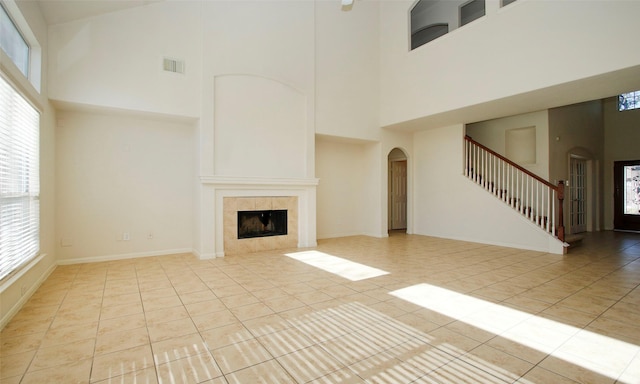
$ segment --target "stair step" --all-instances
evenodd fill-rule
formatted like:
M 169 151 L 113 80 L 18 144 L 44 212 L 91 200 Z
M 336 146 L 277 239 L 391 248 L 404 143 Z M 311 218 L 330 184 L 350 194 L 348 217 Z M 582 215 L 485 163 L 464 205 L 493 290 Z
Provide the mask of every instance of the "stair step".
M 564 241 L 569 244 L 569 247 L 572 248 L 580 245 L 584 239 L 584 235 L 578 234 L 569 234 L 571 235 L 566 235 Z

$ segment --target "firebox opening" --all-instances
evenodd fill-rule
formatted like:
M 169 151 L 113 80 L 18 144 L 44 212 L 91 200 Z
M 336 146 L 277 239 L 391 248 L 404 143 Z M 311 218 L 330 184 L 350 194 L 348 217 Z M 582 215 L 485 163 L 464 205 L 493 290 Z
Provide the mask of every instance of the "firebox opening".
M 238 211 L 237 229 L 238 239 L 273 236 L 287 235 L 287 210 L 261 210 L 259 211 Z

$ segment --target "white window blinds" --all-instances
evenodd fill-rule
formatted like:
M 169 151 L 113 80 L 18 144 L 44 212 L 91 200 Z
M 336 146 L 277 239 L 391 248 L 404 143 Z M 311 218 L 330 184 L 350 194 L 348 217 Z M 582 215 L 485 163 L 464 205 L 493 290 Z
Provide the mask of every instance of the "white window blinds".
M 39 113 L 6 81 L 0 76 L 0 280 L 6 277 L 36 256 L 39 250 Z

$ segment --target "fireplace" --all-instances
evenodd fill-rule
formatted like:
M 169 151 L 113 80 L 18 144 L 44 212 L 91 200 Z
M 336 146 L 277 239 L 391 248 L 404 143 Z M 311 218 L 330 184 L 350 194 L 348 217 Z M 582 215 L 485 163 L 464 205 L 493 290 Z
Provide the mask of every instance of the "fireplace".
M 226 196 L 222 198 L 223 215 L 224 253 L 230 255 L 280 249 L 297 248 L 299 243 L 299 205 L 297 196 Z
M 243 239 L 250 238 L 287 235 L 287 209 L 280 210 L 267 210 L 237 211 L 237 239 Z
M 197 251 L 198 257 L 204 259 L 256 252 L 316 246 L 315 227 L 316 220 L 315 211 L 316 205 L 315 192 L 318 179 L 269 179 L 247 178 L 215 177 L 201 176 L 203 188 L 200 237 L 198 243 L 201 249 Z M 238 239 L 238 211 L 256 211 L 259 210 L 287 210 L 287 234 L 283 235 Z

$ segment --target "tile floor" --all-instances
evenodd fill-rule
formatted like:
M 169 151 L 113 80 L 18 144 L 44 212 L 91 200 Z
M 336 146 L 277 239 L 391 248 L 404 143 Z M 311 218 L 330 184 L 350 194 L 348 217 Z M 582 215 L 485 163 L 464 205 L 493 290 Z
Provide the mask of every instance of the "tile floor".
M 449 383 L 640 383 L 640 235 L 604 232 L 587 236 L 583 245 L 564 256 L 397 233 L 386 239 L 354 237 L 321 241 L 316 250 L 290 250 L 290 255 L 272 251 L 198 262 L 191 254 L 58 267 L 1 333 L 1 383 Z

